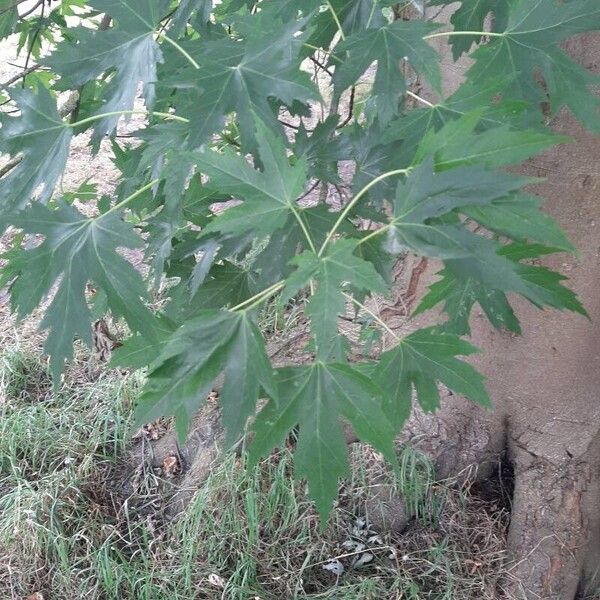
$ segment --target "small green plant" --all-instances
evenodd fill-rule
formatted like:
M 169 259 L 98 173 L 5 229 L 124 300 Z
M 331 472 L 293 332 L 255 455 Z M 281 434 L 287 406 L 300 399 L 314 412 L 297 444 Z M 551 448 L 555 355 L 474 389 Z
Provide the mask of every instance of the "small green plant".
M 119 351 L 117 361 L 150 371 L 137 411 L 137 423 L 172 413 L 182 438 L 218 375 L 225 374 L 220 399 L 229 442 L 240 438 L 261 397 L 269 400 L 255 418 L 249 456 L 253 465 L 299 427 L 294 459 L 296 476 L 306 479 L 321 516 L 326 517 L 349 465 L 339 417 L 346 417 L 358 435 L 395 463 L 393 439 L 410 414 L 413 394 L 426 412 L 439 407 L 438 383 L 487 407 L 490 403 L 481 374 L 459 358 L 477 352 L 465 337 L 472 308 L 478 303 L 494 326 L 521 331 L 507 295 L 517 293 L 537 305 L 586 313 L 574 294 L 561 284 L 562 276 L 529 260 L 574 248 L 556 224 L 540 211 L 541 200 L 523 189 L 536 181 L 502 171 L 568 139 L 548 131 L 545 118 L 567 105 L 588 128 L 599 132 L 598 101 L 590 88 L 597 80 L 559 48 L 567 37 L 600 28 L 598 0 L 462 1 L 452 19 L 454 30 L 424 19 L 398 20 L 396 3 L 383 0 L 178 0 L 63 0 L 47 13 L 19 21 L 17 2 L 0 11 L 0 33 L 20 31 L 22 41 L 48 77 L 28 78 L 7 88 L 10 110 L 0 116 L 0 149 L 13 159 L 0 182 L 0 223 L 21 231 L 8 255 L 0 283 L 10 285 L 12 307 L 19 316 L 27 315 L 51 295 L 42 323 L 53 376 L 58 381 L 76 337 L 91 345 L 91 303 L 125 319 L 134 334 Z M 391 291 L 391 265 L 406 251 L 444 261 L 444 269 L 416 312 L 442 304 L 449 319 L 439 327 L 419 330 L 401 339 L 372 308 L 368 298 Z M 74 194 L 53 194 L 67 164 L 72 136 L 88 132 L 95 151 L 109 138 L 121 176 L 114 197 L 83 194 L 92 211 L 82 212 Z M 280 307 L 302 292 L 308 295 L 303 312 L 310 323 L 312 363 L 274 369 L 256 320 L 262 306 L 276 299 Z M 352 310 L 364 316 L 367 328 L 377 324 L 389 345 L 376 361 L 349 362 L 349 343 L 340 327 L 340 316 Z M 447 38 L 456 59 L 468 52 L 473 63 L 461 87 L 449 97 L 443 96 L 440 57 L 429 42 Z M 145 114 L 145 125 L 132 134 L 138 143 L 125 147 L 114 135 L 122 117 Z M 151 310 L 149 289 L 165 275 L 171 283 L 160 311 Z M 416 94 L 404 74 L 410 68 L 434 90 L 430 101 Z M 75 90 L 79 96 L 69 119 L 57 109 L 57 92 Z M 141 249 L 150 272 L 148 279 L 124 257 L 122 250 Z M 341 177 L 339 164 L 352 164 L 352 177 Z M 65 16 L 78 14 L 80 26 L 68 26 Z M 320 88 L 310 77 L 308 64 L 317 69 Z M 484 21 L 493 12 L 493 29 L 484 32 Z M 52 47 L 41 57 L 40 36 Z M 141 85 L 145 108 L 134 104 Z M 371 334 L 358 338 L 372 344 Z

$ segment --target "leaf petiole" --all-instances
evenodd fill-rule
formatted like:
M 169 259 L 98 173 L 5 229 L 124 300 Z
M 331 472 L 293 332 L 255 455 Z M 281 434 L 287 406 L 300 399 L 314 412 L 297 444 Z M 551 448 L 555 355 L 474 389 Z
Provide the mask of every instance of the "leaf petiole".
M 362 244 L 375 237 L 383 233 L 388 230 L 391 226 L 391 224 L 387 224 L 382 227 L 378 229 L 373 231 L 368 235 L 361 239 L 358 243 L 358 245 Z
M 428 40 L 442 37 L 459 36 L 474 36 L 503 37 L 507 36 L 505 32 L 493 32 L 471 31 L 448 31 L 444 32 L 440 32 L 427 35 L 422 38 L 424 40 Z
M 303 220 L 300 212 L 294 207 L 292 207 L 292 212 L 294 216 L 298 222 L 304 234 L 310 248 L 316 255 L 317 251 L 312 238 Z
M 375 313 L 368 308 L 363 304 L 351 295 L 345 292 L 342 292 L 344 296 L 362 310 L 368 314 L 387 332 L 396 340 L 400 340 L 399 336 Z
M 260 304 L 279 291 L 285 286 L 285 282 L 278 282 L 239 304 L 230 309 L 233 313 L 242 310 L 249 310 Z
M 159 34 L 159 39 L 161 39 L 172 45 L 176 50 L 182 54 L 195 69 L 200 69 L 200 66 L 194 58 L 178 43 L 163 33 Z
M 336 12 L 330 1 L 331 0 L 326 0 L 326 4 L 328 8 L 331 13 L 340 34 L 341 39 L 344 40 L 346 39 L 342 26 L 342 25 Z
M 128 204 L 134 200 L 160 182 L 160 179 L 155 179 L 133 193 L 122 201 L 111 208 L 106 212 L 102 214 L 99 218 L 103 218 L 123 208 Z
M 418 95 L 407 89 L 406 94 L 407 95 L 414 99 L 431 108 L 435 107 L 435 104 L 432 103 Z
M 74 128 L 91 123 L 95 122 L 104 118 L 109 117 L 122 115 L 122 116 L 139 114 L 146 115 L 152 115 L 184 123 L 189 123 L 189 119 L 170 113 L 148 111 L 141 109 L 135 109 L 131 110 L 125 110 L 102 113 L 71 123 L 64 122 L 65 127 Z
M 412 167 L 407 167 L 409 168 L 392 170 L 382 174 L 375 178 L 363 187 L 341 213 L 339 217 L 329 232 L 318 253 L 318 256 L 321 257 L 333 237 L 352 209 L 365 194 L 374 186 L 387 178 L 397 175 L 407 175 L 412 171 Z

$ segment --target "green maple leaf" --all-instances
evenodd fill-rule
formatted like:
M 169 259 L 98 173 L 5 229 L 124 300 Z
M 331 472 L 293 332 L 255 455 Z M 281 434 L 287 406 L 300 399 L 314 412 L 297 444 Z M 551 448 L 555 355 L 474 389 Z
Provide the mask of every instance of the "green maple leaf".
M 398 221 L 398 224 L 423 222 L 427 219 L 437 218 L 458 208 L 489 205 L 497 200 L 505 198 L 523 186 L 537 181 L 536 179 L 514 176 L 476 166 L 460 167 L 439 173 L 434 172 L 432 160 L 427 160 L 411 172 L 404 182 L 398 182 L 394 204 L 394 222 Z
M 380 143 L 389 144 L 402 140 L 402 145 L 396 155 L 403 163 L 408 164 L 413 160 L 415 150 L 426 136 L 431 136 L 449 123 L 465 116 L 465 137 L 468 125 L 469 134 L 482 133 L 485 129 L 496 128 L 508 125 L 514 128 L 516 124 L 522 124 L 525 130 L 532 126 L 530 113 L 526 110 L 528 106 L 527 102 L 509 101 L 496 101 L 506 83 L 504 78 L 488 80 L 484 85 L 478 86 L 467 80 L 450 96 L 431 106 L 414 108 L 389 123 L 381 133 Z
M 570 58 L 559 46 L 566 38 L 577 34 L 600 29 L 600 6 L 596 0 L 573 0 L 569 2 L 561 2 L 557 0 L 516 0 L 511 6 L 505 29 L 492 38 L 489 43 L 476 50 L 472 55 L 476 62 L 466 75 L 477 85 L 491 77 L 505 76 L 511 81 L 504 92 L 512 97 L 529 101 L 534 106 L 548 99 L 554 112 L 558 111 L 562 106 L 568 106 L 579 120 L 594 131 L 600 131 L 600 120 L 598 112 L 600 101 L 591 88 L 600 82 L 599 78 Z M 539 84 L 539 73 L 544 78 L 544 88 Z
M 387 226 L 389 250 L 396 253 L 407 249 L 420 255 L 446 259 L 466 257 L 476 254 L 500 268 L 500 262 L 510 266 L 509 261 L 497 258 L 495 245 L 489 240 L 473 234 L 456 223 L 448 222 L 439 219 L 459 208 L 491 204 L 497 200 L 505 198 L 532 180 L 519 178 L 474 167 L 462 167 L 434 174 L 432 160 L 428 160 L 410 173 L 405 182 L 399 182 L 393 204 L 393 217 Z
M 253 168 L 244 157 L 228 150 L 222 153 L 211 151 L 195 154 L 195 161 L 198 168 L 210 178 L 209 186 L 244 201 L 241 205 L 229 208 L 216 217 L 205 229 L 206 233 L 218 231 L 223 234 L 232 233 L 252 232 L 257 236 L 266 235 L 283 226 L 290 215 L 297 210 L 296 200 L 303 193 L 308 169 L 305 159 L 300 159 L 292 167 L 287 159 L 285 146 L 281 138 L 272 134 L 265 126 L 257 121 L 257 133 L 258 151 L 263 167 L 262 171 Z
M 351 283 L 354 289 L 386 294 L 388 290 L 385 282 L 372 265 L 354 254 L 357 247 L 357 240 L 343 239 L 329 246 L 321 257 L 311 251 L 305 251 L 291 261 L 298 267 L 287 279 L 281 301 L 284 302 L 314 279 L 317 284 L 316 291 L 309 301 L 305 312 L 311 319 L 311 329 L 316 342 L 317 358 L 321 360 L 343 361 L 346 351 L 344 339 L 339 333 L 337 316 L 344 313 L 346 304 L 343 287 L 347 283 Z
M 470 332 L 469 321 L 473 306 L 478 303 L 481 307 L 492 324 L 496 329 L 506 329 L 520 335 L 521 331 L 520 324 L 504 292 L 497 289 L 490 289 L 475 278 L 469 277 L 459 280 L 450 269 L 445 269 L 437 274 L 442 278 L 430 286 L 428 292 L 423 298 L 414 313 L 415 316 L 434 307 L 444 301 L 444 310 L 449 315 L 449 319 L 444 325 L 444 330 L 459 335 L 464 335 Z
M 484 281 L 479 277 L 472 275 L 478 271 L 473 258 L 446 262 L 446 268 L 439 273 L 440 280 L 433 283 L 414 313 L 419 314 L 443 302 L 445 311 L 449 317 L 443 329 L 461 335 L 470 333 L 469 320 L 473 306 L 479 304 L 494 327 L 498 329 L 505 329 L 520 334 L 522 329 L 505 293 L 516 290 L 506 278 L 488 279 Z M 587 313 L 574 292 L 562 285 L 565 277 L 544 267 L 521 264 L 520 260 L 536 258 L 559 250 L 539 245 L 517 242 L 508 245 L 499 250 L 499 255 L 514 263 L 514 269 L 524 286 L 519 292 L 540 308 L 547 305 L 560 310 L 567 309 L 585 316 Z
M 307 242 L 304 232 L 297 218 L 290 216 L 284 226 L 272 233 L 266 246 L 253 263 L 253 267 L 260 271 L 260 281 L 262 286 L 266 287 L 287 277 L 294 270 L 290 262 L 298 253 L 300 248 L 306 248 Z M 303 208 L 299 211 L 301 220 L 309 234 L 311 239 L 316 247 L 320 247 L 324 242 L 330 230 L 339 217 L 339 213 L 331 212 L 329 205 L 321 204 L 314 207 Z M 350 227 L 345 222 L 339 231 L 346 233 L 350 232 Z
M 461 323 L 457 330 L 465 331 L 465 322 L 475 301 L 480 301 L 483 307 L 490 306 L 489 313 L 496 311 L 500 316 L 490 320 L 515 329 L 514 320 L 504 298 L 495 291 L 520 293 L 538 306 L 546 305 L 582 312 L 582 308 L 573 293 L 560 285 L 561 277 L 551 271 L 520 264 L 506 254 L 498 243 L 483 236 L 473 234 L 463 226 L 453 212 L 469 215 L 496 230 L 519 240 L 527 233 L 530 238 L 557 242 L 562 248 L 571 248 L 570 244 L 551 219 L 540 213 L 537 199 L 513 192 L 531 180 L 471 167 L 457 168 L 434 175 L 431 163 L 427 161 L 410 174 L 406 182 L 398 184 L 392 219 L 388 224 L 388 251 L 395 253 L 407 250 L 423 256 L 431 256 L 443 259 L 452 277 L 445 277 L 424 302 L 424 306 L 431 306 L 448 296 L 452 296 L 447 308 Z M 528 227 L 524 226 L 523 219 L 529 219 Z
M 199 407 L 203 404 L 217 377 L 224 371 L 225 377 L 224 386 L 220 396 L 224 424 L 228 432 L 228 440 L 235 440 L 244 428 L 247 418 L 253 414 L 262 387 L 272 398 L 277 398 L 270 361 L 267 356 L 262 336 L 248 314 L 216 310 L 205 310 L 192 319 L 185 322 L 171 337 L 164 347 L 149 378 L 136 410 L 136 423 L 141 424 L 165 415 L 175 415 L 179 436 L 183 439 Z
M 451 22 L 456 31 L 474 31 L 479 32 L 484 31 L 486 18 L 493 12 L 495 29 L 502 29 L 510 11 L 510 0 L 461 0 L 461 5 L 452 15 Z M 456 36 L 450 40 L 455 61 L 464 53 L 468 52 L 474 44 L 481 42 L 482 35 L 473 36 Z M 431 5 L 452 4 L 454 0 L 432 0 Z
M 91 345 L 91 317 L 85 295 L 87 282 L 91 281 L 106 293 L 108 305 L 115 315 L 124 317 L 132 330 L 142 333 L 151 342 L 155 341 L 154 317 L 143 302 L 148 293 L 140 273 L 117 252 L 117 248 L 138 248 L 143 242 L 130 225 L 123 222 L 118 213 L 109 213 L 94 219 L 87 218 L 73 207 L 64 204 L 53 210 L 36 203 L 12 219 L 12 223 L 27 233 L 44 235 L 44 241 L 36 247 L 21 251 L 7 265 L 4 276 L 13 279 L 10 289 L 13 308 L 22 317 L 28 314 L 57 286 L 52 302 L 47 309 L 40 328 L 50 330 L 44 349 L 50 355 L 53 374 L 58 380 L 65 361 L 72 357 L 73 338 L 77 337 Z
M 213 9 L 213 0 L 181 0 L 173 15 L 173 23 L 169 33 L 173 33 L 177 36 L 181 35 L 184 31 L 188 21 L 196 13 L 196 22 L 208 23 Z
M 338 23 L 341 25 L 344 35 L 347 36 L 361 31 L 370 27 L 379 27 L 385 23 L 378 0 L 331 0 L 329 9 L 319 13 L 313 21 L 312 25 L 314 30 L 307 42 L 312 46 L 328 48 L 339 30 Z
M 0 40 L 4 39 L 13 33 L 14 33 L 19 18 L 18 11 L 18 6 L 15 0 L 0 0 Z
M 295 35 L 302 25 L 302 21 L 293 21 L 282 24 L 268 15 L 259 15 L 243 42 L 229 39 L 198 41 L 192 51 L 200 67 L 196 69 L 189 65 L 185 65 L 171 77 L 165 79 L 164 83 L 178 91 L 173 101 L 180 115 L 190 118 L 189 133 L 189 144 L 193 150 L 205 143 L 214 132 L 222 129 L 226 115 L 235 111 L 244 147 L 254 150 L 256 131 L 255 124 L 257 117 L 277 134 L 282 136 L 281 127 L 269 99 L 276 99 L 289 107 L 297 101 L 304 102 L 318 99 L 318 94 L 308 75 L 298 69 L 298 54 L 302 46 L 302 37 Z M 267 39 L 264 34 L 265 30 L 272 33 Z
M 220 308 L 226 306 L 234 306 L 248 299 L 258 290 L 256 273 L 252 270 L 241 268 L 232 263 L 226 261 L 222 264 L 216 265 L 210 270 L 205 279 L 193 295 L 189 305 L 188 314 L 195 314 L 200 310 L 211 308 Z
M 353 192 L 357 193 L 374 179 L 384 173 L 402 167 L 408 167 L 414 155 L 414 149 L 411 155 L 407 157 L 404 162 L 402 154 L 402 144 L 394 140 L 390 143 L 383 142 L 379 126 L 363 127 L 355 122 L 343 135 L 346 139 L 344 143 L 350 147 L 350 155 L 355 163 L 355 171 L 352 183 Z M 369 198 L 379 200 L 385 200 L 393 194 L 395 181 L 390 178 L 383 181 L 369 190 Z
M 261 3 L 261 10 L 266 11 L 272 11 L 273 15 L 283 20 L 287 20 L 296 18 L 299 12 L 306 16 L 320 6 L 320 0 L 263 0 Z
M 400 428 L 410 414 L 413 387 L 418 401 L 425 412 L 433 412 L 439 408 L 440 400 L 438 382 L 442 383 L 452 391 L 462 395 L 483 406 L 490 407 L 491 403 L 484 384 L 484 378 L 471 365 L 455 358 L 459 356 L 467 356 L 479 351 L 471 345 L 457 336 L 447 333 L 441 333 L 432 328 L 419 330 L 403 339 L 396 347 L 382 354 L 379 362 L 371 375 L 386 391 L 386 400 L 384 407 L 386 414 L 396 428 Z
M 487 206 L 471 206 L 464 208 L 463 213 L 490 230 L 517 240 L 530 240 L 544 244 L 572 253 L 576 249 L 566 236 L 554 219 L 544 214 L 541 210 L 542 199 L 523 193 L 519 193 L 495 202 Z
M 350 147 L 344 137 L 335 135 L 340 119 L 339 115 L 332 115 L 322 122 L 318 123 L 309 134 L 302 122 L 294 138 L 294 155 L 298 158 L 306 158 L 309 165 L 309 177 L 334 183 L 342 183 L 338 171 L 338 161 L 350 160 Z
M 155 31 L 169 4 L 168 0 L 90 0 L 89 6 L 112 16 L 116 26 L 103 32 L 82 27 L 69 30 L 76 43 L 70 39 L 61 42 L 50 56 L 42 61 L 61 77 L 61 88 L 75 88 L 95 79 L 107 71 L 114 71 L 109 84 L 105 87 L 101 112 L 125 111 L 132 109 L 139 84 L 143 84 L 147 107 L 152 106 L 154 99 L 154 83 L 157 77 L 156 71 L 157 63 L 162 60 L 161 50 L 155 39 Z M 119 115 L 107 116 L 95 125 L 95 141 L 99 142 L 102 136 L 113 131 L 119 119 Z
M 154 343 L 150 343 L 147 338 L 140 334 L 136 334 L 128 338 L 117 348 L 111 354 L 110 366 L 134 369 L 141 369 L 150 365 L 158 358 L 172 335 L 176 329 L 176 324 L 170 319 L 163 315 L 157 315 L 155 331 L 157 336 L 157 341 Z
M 347 52 L 347 57 L 341 65 L 337 65 L 333 80 L 338 95 L 354 84 L 373 62 L 377 60 L 377 71 L 371 93 L 375 97 L 380 123 L 386 123 L 398 113 L 400 96 L 406 92 L 406 83 L 401 67 L 406 58 L 414 70 L 423 76 L 436 90 L 441 91 L 441 76 L 437 52 L 422 38 L 440 25 L 423 21 L 396 21 L 381 27 L 368 29 L 349 37 L 336 47 L 336 54 Z
M 72 130 L 59 116 L 54 99 L 46 89 L 40 86 L 36 92 L 25 89 L 11 89 L 10 93 L 22 114 L 16 118 L 0 113 L 0 151 L 12 156 L 23 155 L 19 164 L 0 180 L 0 215 L 5 216 L 27 205 L 39 187 L 39 201 L 47 201 L 53 193 L 55 187 L 65 168 L 72 136 Z
M 250 463 L 256 463 L 260 457 L 267 455 L 272 448 L 281 445 L 290 431 L 298 424 L 300 429 L 294 459 L 297 477 L 307 479 L 311 495 L 322 518 L 326 519 L 330 511 L 332 502 L 337 495 L 339 478 L 348 474 L 347 445 L 340 425 L 340 414 L 348 420 L 360 439 L 371 444 L 385 455 L 391 462 L 395 462 L 393 443 L 395 432 L 386 418 L 381 407 L 383 393 L 371 380 L 348 365 L 319 363 L 307 366 L 281 369 L 277 372 L 278 396 L 276 401 L 272 400 L 261 410 L 253 426 L 255 437 L 249 451 Z
M 515 130 L 506 125 L 490 128 L 480 132 L 475 131 L 484 111 L 476 110 L 467 113 L 455 120 L 448 122 L 438 131 L 430 130 L 419 145 L 414 162 L 418 163 L 427 156 L 434 155 L 437 170 L 449 169 L 461 165 L 477 164 L 490 168 L 499 167 L 518 163 L 540 153 L 554 145 L 569 142 L 570 138 L 544 131 L 528 130 Z

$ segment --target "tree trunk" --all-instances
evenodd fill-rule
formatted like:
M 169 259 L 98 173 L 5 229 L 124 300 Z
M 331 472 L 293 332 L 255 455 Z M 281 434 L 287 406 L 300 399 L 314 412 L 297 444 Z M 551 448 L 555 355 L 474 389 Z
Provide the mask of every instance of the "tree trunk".
M 560 222 L 578 248 L 579 256 L 554 255 L 543 263 L 567 275 L 589 313 L 590 321 L 574 314 L 543 311 L 520 299 L 515 305 L 525 333 L 520 338 L 505 332 L 493 331 L 484 316 L 476 311 L 472 318 L 473 342 L 484 351 L 473 363 L 486 375 L 495 410 L 489 414 L 456 398 L 447 398 L 443 411 L 435 417 L 414 416 L 405 434 L 409 438 L 425 429 L 431 435 L 419 444 L 434 457 L 443 476 L 457 473 L 471 463 L 482 464 L 505 450 L 516 475 L 508 542 L 511 559 L 511 579 L 505 583 L 511 598 L 572 600 L 585 580 L 597 576 L 600 560 L 600 239 L 597 232 L 600 225 L 600 138 L 584 131 L 572 116 L 563 111 L 553 122 L 553 129 L 574 139 L 572 144 L 555 148 L 518 169 L 521 174 L 547 178 L 531 190 L 546 199 L 546 210 Z M 571 54 L 594 72 L 600 75 L 600 34 L 582 36 L 566 45 Z M 429 268 L 421 280 L 424 285 L 434 280 L 435 268 Z M 460 76 L 460 72 L 452 68 L 446 72 L 452 85 Z M 490 470 L 483 468 L 479 473 L 484 476 Z

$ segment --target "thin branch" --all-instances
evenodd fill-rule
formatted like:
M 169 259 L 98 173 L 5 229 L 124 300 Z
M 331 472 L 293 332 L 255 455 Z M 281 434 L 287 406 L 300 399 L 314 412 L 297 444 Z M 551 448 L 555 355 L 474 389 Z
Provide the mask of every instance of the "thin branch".
M 309 59 L 314 64 L 329 75 L 331 77 L 333 77 L 333 72 L 325 65 L 313 56 L 310 56 Z
M 24 19 L 35 12 L 40 7 L 44 8 L 44 4 L 45 0 L 38 0 L 37 4 L 36 4 L 31 8 L 22 14 L 19 15 L 19 19 Z
M 21 4 L 29 0 L 18 0 L 11 5 L 5 8 L 0 10 L 0 16 L 4 15 L 4 14 L 13 10 L 19 6 Z
M 1 84 L 0 83 L 0 88 L 6 88 L 10 86 L 31 73 L 41 68 L 43 65 L 36 64 L 22 70 L 23 71 Z
M 101 31 L 107 30 L 110 26 L 112 19 L 112 17 L 108 14 L 104 14 L 104 15 L 98 27 L 98 30 Z
M 7 164 L 0 168 L 0 178 L 1 178 L 8 173 L 19 164 L 22 160 L 22 156 L 16 156 L 7 163 Z
M 286 127 L 290 128 L 297 131 L 301 128 L 300 127 L 296 125 L 290 123 L 281 119 L 279 119 L 279 122 Z
M 344 127 L 352 120 L 355 102 L 356 88 L 353 86 L 351 89 L 347 116 L 345 120 L 337 126 L 337 129 L 340 129 Z
M 298 202 L 302 200 L 308 196 L 319 186 L 320 182 L 320 180 L 316 180 L 316 182 L 305 192 L 297 199 Z
M 241 146 L 239 142 L 227 134 L 223 133 L 224 134 L 221 134 L 222 139 L 231 145 L 236 146 L 234 147 L 240 148 Z

